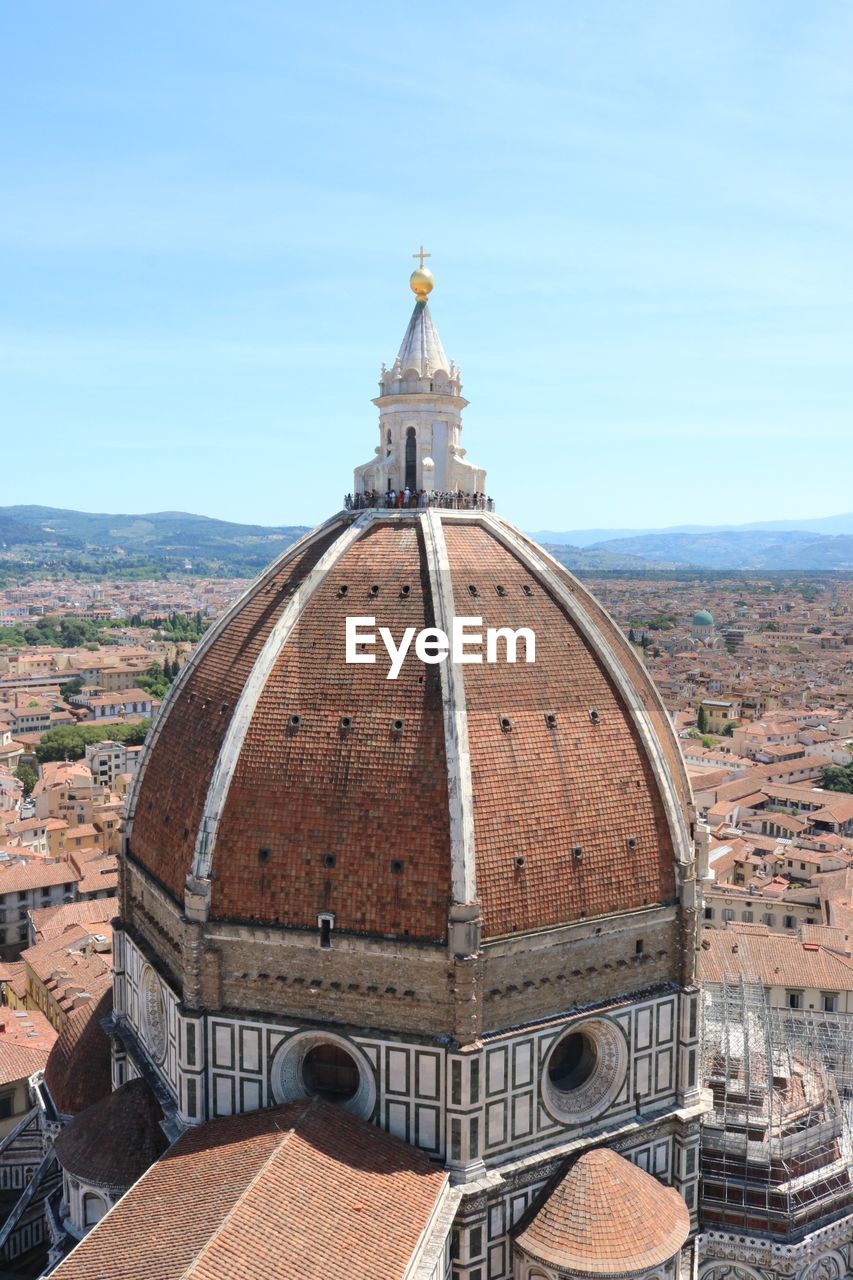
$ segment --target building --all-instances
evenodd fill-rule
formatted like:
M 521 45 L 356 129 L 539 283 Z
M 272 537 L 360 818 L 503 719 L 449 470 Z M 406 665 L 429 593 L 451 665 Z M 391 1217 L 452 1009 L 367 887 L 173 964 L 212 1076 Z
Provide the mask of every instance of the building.
M 704 644 L 713 644 L 716 636 L 714 620 L 710 612 L 706 609 L 700 609 L 694 613 L 691 626 L 691 633 L 694 639 Z
M 327 1160 L 314 1170 L 319 1199 L 291 1207 L 289 1236 L 310 1235 L 315 1275 L 339 1248 L 347 1188 L 368 1171 L 362 1202 L 378 1222 L 392 1222 L 401 1207 L 382 1170 L 417 1179 L 424 1199 L 410 1205 L 408 1242 L 398 1255 L 374 1247 L 352 1274 L 502 1280 L 532 1266 L 546 1214 L 559 1222 L 607 1185 L 610 1202 L 626 1180 L 653 1212 L 636 1272 L 671 1276 L 689 1266 L 698 1219 L 699 1013 L 693 974 L 697 906 L 689 785 L 667 716 L 632 646 L 580 584 L 526 537 L 490 511 L 433 507 L 341 511 L 278 559 L 204 638 L 182 671 L 157 721 L 130 797 L 115 948 L 113 1076 L 116 1087 L 141 1077 L 156 1083 L 167 1127 L 184 1135 L 54 1273 L 63 1280 L 119 1247 L 125 1276 L 141 1275 L 121 1233 L 140 1226 L 173 1158 L 192 1152 L 195 1185 L 216 1179 L 224 1132 L 241 1160 L 253 1133 L 274 1152 L 281 1122 L 269 1108 L 298 1108 L 298 1123 L 330 1133 Z M 400 452 L 420 485 L 428 456 L 440 487 L 485 490 L 484 472 L 461 467 L 461 381 L 454 365 L 438 391 L 440 356 L 419 270 L 412 279 L 418 297 L 397 370 L 384 374 L 379 418 L 396 462 L 378 461 L 381 479 L 356 473 L 356 489 L 405 482 Z M 344 660 L 346 618 L 374 616 L 375 627 L 454 630 L 454 618 L 475 614 L 493 631 L 496 661 L 439 663 L 405 652 L 392 679 L 382 650 L 354 639 L 351 663 Z M 225 1258 L 253 1195 L 247 1180 L 229 1223 L 204 1217 L 194 1246 Z M 259 1233 L 248 1266 L 259 1274 L 303 1275 Z M 309 1179 L 297 1139 L 280 1159 L 288 1187 Z M 534 633 L 535 661 L 505 661 L 510 645 L 525 646 L 525 628 Z M 567 1241 L 552 1261 L 567 1275 L 581 1262 Z M 625 1256 L 635 1242 L 619 1214 Z M 610 1159 L 580 1163 L 605 1143 Z M 177 1257 L 161 1274 L 181 1274 Z
M 117 778 L 124 774 L 135 776 L 140 754 L 142 750 L 141 746 L 129 746 L 123 743 L 108 741 L 91 744 L 85 746 L 85 760 L 91 771 L 93 778 L 97 783 L 111 791 L 115 789 Z
M 853 963 L 848 942 L 839 931 L 819 926 L 804 926 L 796 936 L 774 934 L 766 924 L 732 924 L 723 930 L 702 930 L 699 970 L 703 990 L 719 990 L 725 985 L 760 984 L 770 1009 L 816 1011 L 833 1014 L 853 1014 Z
M 698 828 L 688 778 L 671 723 L 640 658 L 595 598 L 547 553 L 492 511 L 453 495 L 485 493 L 485 473 L 467 462 L 461 443 L 461 374 L 446 359 L 426 302 L 433 278 L 420 266 L 411 279 L 417 302 L 394 368 L 382 372 L 377 458 L 355 471 L 354 502 L 287 549 L 205 635 L 173 684 L 150 735 L 129 797 L 114 936 L 113 1014 L 78 1034 L 112 1069 L 112 1089 L 75 1111 L 60 1098 L 86 1056 L 61 1036 L 36 1093 L 39 1122 L 54 1165 L 30 1193 L 43 1204 L 57 1280 L 103 1276 L 119 1257 L 123 1280 L 176 1280 L 187 1273 L 305 1278 L 341 1274 L 380 1280 L 624 1280 L 739 1280 L 754 1223 L 744 1211 L 746 1168 L 699 1191 L 701 1118 L 734 1120 L 702 1084 L 719 1085 L 720 1062 L 702 1056 L 696 965 L 700 875 L 707 878 L 707 832 Z M 780 1227 L 799 1264 L 792 1270 L 769 1254 L 760 1280 L 804 1275 L 804 1265 L 851 1264 L 851 1244 L 822 1244 L 828 1214 L 847 1214 L 851 1151 L 829 1076 L 796 1055 L 778 1070 L 793 1106 L 807 1089 L 828 1172 L 805 1214 L 798 1202 Z M 748 1103 L 770 1119 L 762 1178 L 776 1177 L 772 1070 Z M 158 1130 L 169 1148 L 143 1172 L 127 1163 L 131 1144 L 152 1157 Z M 402 485 L 422 491 L 420 505 L 389 507 L 381 495 Z M 718 1039 L 737 1037 L 736 1011 L 723 1005 Z M 742 1067 L 721 1082 L 734 1107 Z M 700 1237 L 700 1202 L 713 1226 Z
M 141 689 L 132 687 L 121 691 L 106 693 L 95 693 L 83 691 L 70 697 L 71 705 L 85 709 L 87 720 L 122 720 L 127 717 L 136 716 L 143 718 L 151 718 L 153 706 L 151 695 Z
M 46 862 L 34 860 L 26 863 L 16 862 L 0 867 L 0 955 L 5 960 L 17 958 L 28 940 L 28 917 L 30 911 L 74 901 L 79 875 L 68 862 Z

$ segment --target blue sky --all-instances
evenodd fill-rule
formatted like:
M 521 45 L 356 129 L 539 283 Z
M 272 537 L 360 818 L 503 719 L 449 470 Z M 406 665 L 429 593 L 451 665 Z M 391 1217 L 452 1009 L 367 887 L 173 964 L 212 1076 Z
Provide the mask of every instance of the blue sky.
M 110 512 L 179 509 L 262 523 L 313 523 L 333 511 L 376 442 L 375 386 L 381 360 L 392 360 L 411 311 L 410 254 L 424 240 L 437 281 L 431 304 L 445 347 L 461 366 L 467 398 L 464 440 L 471 458 L 485 467 L 500 510 L 526 528 L 616 527 L 815 516 L 851 509 L 853 364 L 853 5 L 780 0 L 423 4 L 150 1 L 53 3 L 0 7 L 0 423 L 6 448 L 0 504 L 36 502 Z

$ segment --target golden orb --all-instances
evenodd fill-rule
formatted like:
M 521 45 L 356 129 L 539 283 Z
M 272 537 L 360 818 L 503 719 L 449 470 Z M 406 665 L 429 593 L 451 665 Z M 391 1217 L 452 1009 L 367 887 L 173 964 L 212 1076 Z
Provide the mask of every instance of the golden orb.
M 432 273 L 427 269 L 422 266 L 412 271 L 409 282 L 410 287 L 417 297 L 418 301 L 426 301 L 429 294 L 432 290 L 434 286 L 434 278 Z

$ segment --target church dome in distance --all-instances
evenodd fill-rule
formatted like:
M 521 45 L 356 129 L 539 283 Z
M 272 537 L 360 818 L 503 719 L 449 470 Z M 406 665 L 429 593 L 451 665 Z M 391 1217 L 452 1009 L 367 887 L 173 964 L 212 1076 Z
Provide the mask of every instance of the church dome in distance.
M 694 613 L 692 621 L 693 627 L 703 628 L 712 627 L 714 623 L 713 617 L 709 611 L 703 609 Z

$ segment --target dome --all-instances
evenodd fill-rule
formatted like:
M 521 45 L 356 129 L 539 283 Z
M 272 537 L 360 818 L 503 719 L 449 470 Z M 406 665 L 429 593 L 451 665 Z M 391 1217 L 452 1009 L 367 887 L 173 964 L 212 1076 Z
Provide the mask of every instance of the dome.
M 662 1186 L 656 1179 L 611 1150 L 599 1148 L 582 1155 L 517 1238 L 517 1246 L 530 1257 L 553 1268 L 588 1275 L 617 1275 L 645 1271 L 667 1262 L 680 1250 L 690 1232 L 690 1216 L 685 1202 L 674 1188 Z
M 45 1069 L 45 1081 L 56 1109 L 61 1115 L 75 1115 L 109 1095 L 112 1087 L 110 1041 L 101 1024 L 112 1012 L 112 986 L 98 1000 L 90 999 L 72 1011 L 49 1056 Z
M 208 632 L 173 686 L 154 727 L 128 806 L 127 856 L 182 905 L 186 886 L 206 897 L 207 919 L 316 930 L 320 913 L 333 915 L 335 931 L 444 942 L 451 904 L 477 904 L 484 938 L 505 936 L 677 900 L 676 861 L 688 862 L 689 790 L 677 742 L 651 681 L 617 627 L 588 592 L 546 553 L 505 521 L 487 512 L 342 511 L 285 552 Z M 405 628 L 450 630 L 453 612 L 494 628 L 529 628 L 535 632 L 535 662 L 525 662 L 523 640 L 515 661 L 427 664 L 410 647 L 394 680 L 379 628 L 387 628 L 398 645 Z M 356 652 L 376 662 L 345 662 L 345 627 L 349 617 L 375 618 L 375 641 Z
M 692 626 L 697 627 L 710 627 L 714 626 L 712 614 L 706 610 L 700 610 L 693 614 Z
M 130 1187 L 168 1147 L 169 1143 L 160 1125 L 164 1113 L 145 1079 L 135 1078 L 73 1118 L 56 1139 L 55 1152 L 65 1172 L 81 1181 L 101 1187 L 124 1190 Z

